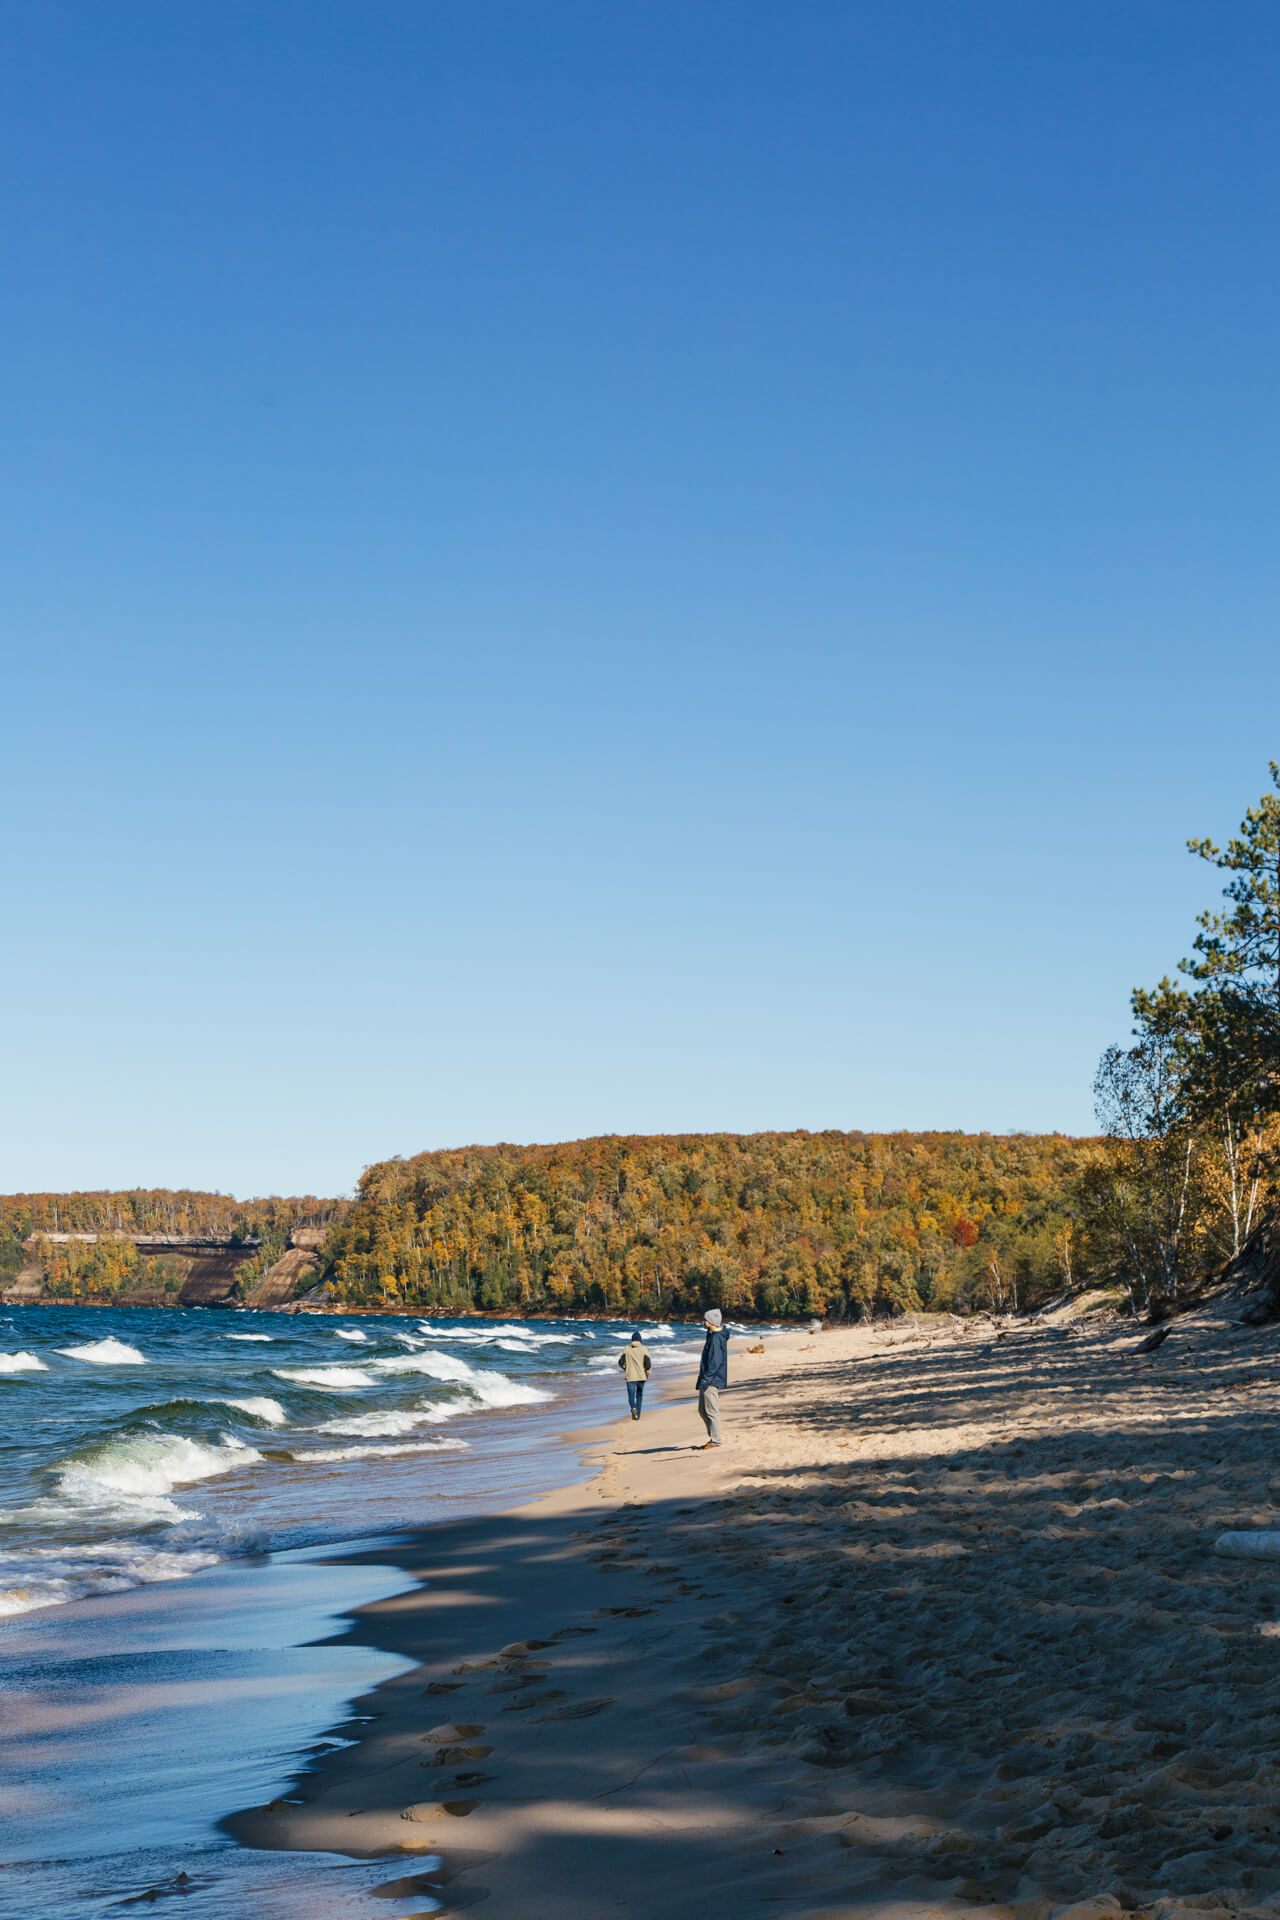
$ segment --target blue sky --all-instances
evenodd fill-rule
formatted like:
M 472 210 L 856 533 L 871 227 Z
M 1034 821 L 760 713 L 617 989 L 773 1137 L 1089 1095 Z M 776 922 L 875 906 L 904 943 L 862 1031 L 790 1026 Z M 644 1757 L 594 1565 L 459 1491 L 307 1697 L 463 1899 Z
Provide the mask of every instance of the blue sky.
M 1277 755 L 1277 12 L 1265 4 L 862 3 L 430 4 L 60 4 L 0 7 L 0 511 L 6 934 L 0 945 L 0 1188 L 182 1183 L 241 1192 L 347 1190 L 369 1160 L 464 1141 L 769 1126 L 1088 1130 L 1096 1056 L 1128 1027 L 1128 991 L 1174 966 L 1217 879 L 1182 850 L 1189 833 L 1229 833 Z

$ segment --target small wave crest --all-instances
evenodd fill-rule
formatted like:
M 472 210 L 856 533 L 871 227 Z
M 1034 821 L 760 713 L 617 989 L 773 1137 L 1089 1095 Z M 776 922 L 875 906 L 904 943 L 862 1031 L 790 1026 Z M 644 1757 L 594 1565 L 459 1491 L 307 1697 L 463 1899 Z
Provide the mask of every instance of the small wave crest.
M 335 1336 L 346 1341 L 356 1343 L 363 1343 L 367 1341 L 368 1335 L 360 1329 L 335 1328 L 331 1330 Z
M 266 1396 L 251 1396 L 243 1398 L 227 1398 L 220 1403 L 238 1410 L 271 1426 L 278 1426 L 287 1423 L 288 1415 L 279 1402 Z
M 134 1365 L 147 1364 L 146 1357 L 135 1347 L 120 1341 L 113 1336 L 109 1336 L 104 1339 L 68 1349 L 57 1350 L 62 1356 L 101 1365 Z
M 691 1364 L 701 1352 L 701 1343 L 686 1343 L 676 1347 L 660 1349 L 651 1355 L 654 1366 L 682 1366 Z M 592 1368 L 605 1368 L 617 1366 L 618 1358 L 626 1343 L 620 1339 L 614 1352 L 592 1353 L 589 1363 Z
M 387 1357 L 372 1363 L 380 1372 L 393 1375 L 417 1373 L 463 1388 L 473 1404 L 462 1401 L 445 1402 L 430 1410 L 424 1417 L 436 1421 L 453 1417 L 460 1412 L 475 1411 L 475 1404 L 493 1409 L 551 1401 L 555 1396 L 548 1390 L 515 1380 L 496 1370 L 477 1369 L 457 1356 L 436 1352 L 425 1352 Z
M 229 1340 L 243 1342 L 261 1342 L 268 1343 L 272 1342 L 274 1337 L 265 1333 L 248 1332 L 244 1333 L 228 1333 L 224 1337 Z
M 522 1325 L 509 1323 L 478 1328 L 437 1328 L 426 1322 L 420 1322 L 417 1329 L 422 1336 L 458 1344 L 481 1345 L 517 1339 L 524 1346 L 577 1343 L 583 1336 L 577 1333 L 563 1332 L 545 1332 Z
M 462 1381 L 473 1377 L 476 1370 L 466 1361 L 457 1356 L 433 1351 L 420 1352 L 387 1356 L 372 1363 L 380 1373 L 393 1375 L 408 1374 L 422 1374 L 441 1381 Z
M 333 1463 L 368 1458 L 419 1454 L 466 1449 L 468 1443 L 455 1439 L 445 1439 L 385 1444 L 355 1444 L 348 1447 L 294 1451 L 290 1457 L 297 1463 Z
M 262 1461 L 261 1453 L 229 1434 L 213 1445 L 176 1434 L 144 1433 L 117 1436 L 92 1452 L 63 1464 L 55 1477 L 60 1493 L 72 1504 L 83 1507 L 116 1506 L 120 1500 L 164 1501 L 175 1488 L 204 1480 Z M 173 1513 L 181 1517 L 180 1509 L 173 1507 Z
M 47 1371 L 46 1364 L 35 1355 L 25 1350 L 15 1352 L 0 1352 L 0 1374 L 16 1374 L 35 1371 Z
M 360 1369 L 334 1365 L 307 1368 L 285 1369 L 272 1369 L 276 1377 L 297 1383 L 331 1389 L 346 1390 L 375 1385 L 374 1377 Z
M 430 1409 L 421 1406 L 413 1409 L 395 1410 L 358 1415 L 339 1416 L 321 1423 L 317 1429 L 320 1433 L 374 1437 L 391 1437 L 411 1432 L 426 1422 Z

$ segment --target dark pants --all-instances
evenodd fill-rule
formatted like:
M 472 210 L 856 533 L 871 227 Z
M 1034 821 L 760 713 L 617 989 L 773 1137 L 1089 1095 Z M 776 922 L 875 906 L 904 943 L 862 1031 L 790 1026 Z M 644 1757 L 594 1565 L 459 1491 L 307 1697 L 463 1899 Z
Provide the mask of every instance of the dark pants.
M 646 1382 L 642 1381 L 637 1382 L 629 1381 L 626 1383 L 629 1405 L 632 1413 L 637 1415 L 641 1412 L 643 1396 Z

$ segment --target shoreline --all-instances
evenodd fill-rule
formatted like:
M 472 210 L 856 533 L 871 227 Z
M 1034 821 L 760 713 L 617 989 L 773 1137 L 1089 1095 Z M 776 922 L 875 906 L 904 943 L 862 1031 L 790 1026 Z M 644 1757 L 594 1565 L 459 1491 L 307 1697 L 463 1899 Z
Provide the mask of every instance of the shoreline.
M 472 1454 L 447 1456 L 467 1463 L 466 1481 L 420 1477 L 417 1497 L 394 1517 L 376 1518 L 355 1498 L 341 1523 L 320 1540 L 224 1553 L 219 1563 L 184 1578 L 158 1580 L 15 1613 L 4 1621 L 11 1682 L 2 1800 L 4 1884 L 26 1912 L 90 1913 L 108 1886 L 125 1902 L 185 1890 L 179 1872 L 198 1877 L 202 1891 L 190 1908 L 215 1920 L 237 1920 L 250 1906 L 239 1890 L 264 1882 L 264 1857 L 241 1850 L 214 1823 L 226 1808 L 269 1795 L 349 1708 L 348 1702 L 401 1664 L 346 1630 L 359 1605 L 412 1588 L 400 1548 L 439 1511 L 476 1519 L 582 1478 L 581 1451 L 566 1434 L 593 1427 L 616 1408 L 619 1389 L 592 1370 L 558 1379 L 551 1403 L 478 1411 Z M 272 1916 L 365 1913 L 353 1876 L 335 1878 L 336 1862 L 296 1862 L 284 1855 L 269 1868 Z M 236 1712 L 223 1721 L 218 1689 L 235 1698 Z M 176 1770 L 163 1758 L 176 1752 L 194 1757 Z M 83 1824 L 88 1806 L 102 1816 Z
M 396 1893 L 432 1895 L 450 1913 L 486 1898 L 496 1920 L 775 1914 L 1032 1920 L 1280 1913 L 1280 1774 L 1270 1760 L 1280 1722 L 1280 1629 L 1266 1566 L 1213 1555 L 1221 1530 L 1275 1524 L 1272 1430 L 1280 1410 L 1280 1335 L 1237 1328 L 1211 1310 L 1185 1317 L 1158 1353 L 1137 1356 L 1142 1330 L 1108 1316 L 1072 1327 L 892 1326 L 773 1336 L 762 1357 L 733 1352 L 723 1451 L 690 1453 L 700 1433 L 686 1378 L 667 1380 L 643 1419 L 576 1434 L 589 1477 L 523 1508 L 422 1531 L 395 1558 L 420 1584 L 357 1615 L 350 1636 L 417 1663 L 357 1703 L 359 1740 L 298 1775 L 296 1793 L 221 1822 L 242 1845 L 381 1862 Z
M 274 1317 L 304 1314 L 421 1320 L 507 1322 L 535 1321 L 631 1324 L 637 1326 L 680 1326 L 699 1331 L 703 1323 L 700 1315 L 686 1316 L 648 1312 L 614 1314 L 601 1307 L 589 1311 L 557 1311 L 549 1307 L 526 1309 L 514 1305 L 501 1309 L 463 1309 L 446 1312 L 442 1308 L 370 1306 L 344 1301 L 303 1306 L 303 1298 L 275 1306 L 257 1307 L 231 1300 L 180 1304 L 176 1301 L 136 1300 L 126 1297 L 26 1298 L 8 1300 L 0 1293 L 0 1308 L 11 1310 L 24 1308 L 113 1309 L 144 1311 L 180 1311 L 216 1315 L 257 1314 Z M 805 1331 L 798 1321 L 794 1323 L 752 1313 L 730 1314 L 726 1309 L 726 1319 L 738 1325 L 791 1332 Z M 884 1320 L 858 1322 L 826 1321 L 828 1327 L 850 1329 L 859 1326 L 894 1324 Z M 931 1316 L 924 1309 L 913 1316 L 918 1319 L 952 1317 L 947 1315 Z

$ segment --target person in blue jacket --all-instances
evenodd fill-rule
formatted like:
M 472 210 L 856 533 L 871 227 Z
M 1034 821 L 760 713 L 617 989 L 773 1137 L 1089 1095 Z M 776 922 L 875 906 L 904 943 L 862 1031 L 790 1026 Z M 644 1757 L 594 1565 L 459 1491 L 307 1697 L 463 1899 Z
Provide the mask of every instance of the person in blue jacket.
M 708 1437 L 701 1450 L 722 1445 L 722 1435 L 719 1405 L 719 1390 L 727 1386 L 727 1349 L 728 1333 L 723 1327 L 721 1310 L 711 1307 L 704 1315 L 705 1338 L 696 1385 L 699 1412 L 707 1431 Z

